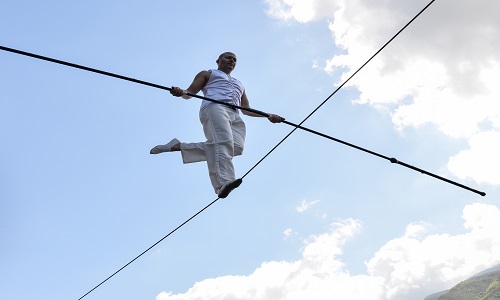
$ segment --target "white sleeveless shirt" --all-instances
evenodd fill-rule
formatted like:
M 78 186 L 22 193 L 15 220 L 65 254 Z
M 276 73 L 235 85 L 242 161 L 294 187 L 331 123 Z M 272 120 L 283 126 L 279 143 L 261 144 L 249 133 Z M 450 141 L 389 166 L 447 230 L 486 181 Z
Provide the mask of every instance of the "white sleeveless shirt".
M 212 69 L 210 77 L 206 85 L 201 89 L 205 97 L 220 101 L 227 102 L 236 105 L 241 106 L 241 98 L 244 92 L 244 87 L 242 83 L 238 80 L 234 78 L 222 71 L 216 69 Z M 217 104 L 203 99 L 200 110 L 201 109 L 208 105 L 213 104 Z

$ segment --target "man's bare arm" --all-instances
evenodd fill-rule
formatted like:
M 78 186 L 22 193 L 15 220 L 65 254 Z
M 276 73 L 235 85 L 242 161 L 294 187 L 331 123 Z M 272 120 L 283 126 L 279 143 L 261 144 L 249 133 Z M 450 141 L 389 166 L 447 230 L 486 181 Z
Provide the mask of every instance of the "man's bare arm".
M 198 73 L 191 84 L 187 89 L 188 90 L 182 90 L 181 88 L 177 87 L 172 87 L 171 94 L 178 97 L 181 96 L 185 99 L 187 99 L 191 98 L 191 96 L 187 96 L 186 93 L 195 94 L 196 94 L 205 86 L 208 81 L 210 77 L 211 72 L 205 70 Z
M 268 118 L 269 121 L 273 123 L 279 123 L 283 121 L 285 119 L 280 116 L 274 114 L 270 114 Z M 250 108 L 249 100 L 248 99 L 246 95 L 246 92 L 244 92 L 241 98 L 241 106 L 245 108 Z M 242 113 L 249 116 L 256 117 L 264 117 L 261 115 L 250 111 L 242 110 L 241 111 Z

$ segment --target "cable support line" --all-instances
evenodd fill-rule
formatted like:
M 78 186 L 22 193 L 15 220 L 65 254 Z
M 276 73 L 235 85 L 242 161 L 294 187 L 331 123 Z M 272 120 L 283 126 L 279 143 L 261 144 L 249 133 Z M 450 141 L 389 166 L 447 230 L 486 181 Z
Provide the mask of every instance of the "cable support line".
M 146 253 L 156 246 L 175 232 L 186 224 L 204 211 L 220 199 L 221 198 L 217 198 L 196 213 L 181 224 L 171 231 L 166 235 L 148 248 L 134 258 L 122 267 L 101 282 L 78 299 L 79 300 L 83 299 L 85 297 L 102 285 L 121 271 L 127 267 Z

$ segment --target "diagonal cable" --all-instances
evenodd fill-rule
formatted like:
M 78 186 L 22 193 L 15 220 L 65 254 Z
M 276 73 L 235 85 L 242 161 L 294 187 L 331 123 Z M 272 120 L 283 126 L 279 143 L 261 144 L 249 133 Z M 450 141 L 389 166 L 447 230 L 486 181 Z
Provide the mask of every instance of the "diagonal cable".
M 221 198 L 217 198 L 196 213 L 181 224 L 171 231 L 166 235 L 148 248 L 134 258 L 126 264 L 97 285 L 82 296 L 78 299 L 78 300 L 82 299 L 102 285 L 120 272 L 134 262 L 153 248 L 171 235 L 186 224 L 204 211 L 211 206 Z
M 388 45 L 402 32 L 416 19 L 432 4 L 436 1 L 432 0 L 419 12 L 404 26 L 391 38 L 377 51 L 363 64 L 352 74 L 338 87 L 322 102 L 305 118 L 298 124 L 301 125 L 311 117 L 315 113 L 327 102 L 357 74 L 360 71 Z M 242 177 L 244 177 L 254 169 L 258 165 L 268 156 L 293 133 L 299 128 L 296 127 L 288 134 L 259 161 Z

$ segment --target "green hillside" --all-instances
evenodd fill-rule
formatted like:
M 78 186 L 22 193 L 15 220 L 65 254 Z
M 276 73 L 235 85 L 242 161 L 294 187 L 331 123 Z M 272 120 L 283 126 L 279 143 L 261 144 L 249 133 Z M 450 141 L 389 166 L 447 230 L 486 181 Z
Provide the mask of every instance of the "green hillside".
M 460 283 L 451 289 L 445 294 L 440 296 L 437 300 L 500 300 L 500 270 L 480 276 L 471 278 L 467 280 Z

